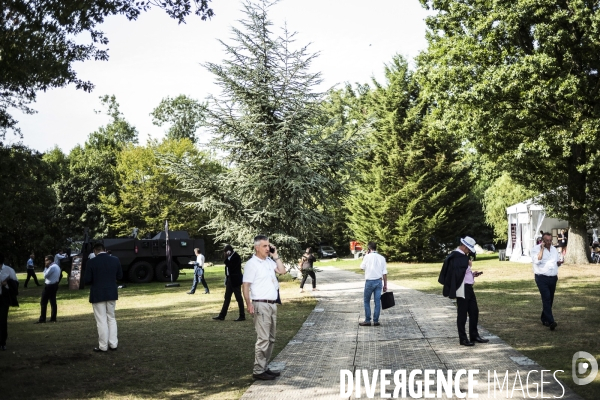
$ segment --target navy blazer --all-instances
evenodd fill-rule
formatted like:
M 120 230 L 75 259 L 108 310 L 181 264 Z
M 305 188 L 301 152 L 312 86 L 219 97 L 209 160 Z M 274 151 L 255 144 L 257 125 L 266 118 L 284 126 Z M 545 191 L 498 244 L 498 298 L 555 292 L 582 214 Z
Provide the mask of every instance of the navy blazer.
M 118 296 L 117 280 L 122 279 L 123 275 L 121 264 L 118 258 L 105 253 L 101 253 L 87 262 L 85 273 L 85 284 L 90 286 L 90 295 L 89 299 L 90 303 L 96 303 L 117 300 Z

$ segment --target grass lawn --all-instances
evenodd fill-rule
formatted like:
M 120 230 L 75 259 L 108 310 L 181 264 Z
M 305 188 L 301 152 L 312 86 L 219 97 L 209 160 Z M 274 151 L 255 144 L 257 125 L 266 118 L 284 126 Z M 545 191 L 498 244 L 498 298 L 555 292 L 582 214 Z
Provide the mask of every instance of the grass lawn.
M 531 264 L 500 262 L 497 255 L 480 255 L 474 263 L 473 269 L 483 271 L 483 275 L 476 278 L 475 291 L 480 311 L 479 323 L 518 350 L 544 367 L 553 370 L 565 370 L 557 375 L 584 399 L 595 400 L 600 399 L 600 372 L 592 383 L 584 386 L 575 385 L 571 376 L 573 354 L 578 351 L 587 351 L 600 361 L 600 265 L 581 266 L 565 264 L 559 268 L 559 278 L 552 311 L 559 326 L 553 332 L 541 325 L 540 316 L 542 307 L 541 298 L 534 280 Z M 442 287 L 437 282 L 442 262 L 429 264 L 388 263 L 388 278 L 398 284 L 429 293 L 441 294 Z M 329 264 L 360 273 L 360 262 L 355 260 L 342 260 Z
M 192 270 L 180 276 L 181 288 L 166 288 L 160 283 L 137 285 L 127 283 L 127 288 L 121 289 L 117 309 L 119 346 L 116 352 L 95 353 L 91 350 L 98 345 L 96 327 L 91 305 L 88 301 L 89 290 L 75 291 L 69 290 L 64 279 L 58 292 L 58 323 L 34 324 L 40 313 L 39 301 L 42 287 L 37 287 L 30 281 L 28 290 L 22 287 L 27 274 L 18 274 L 21 285 L 19 300 L 21 307 L 9 311 L 7 352 L 0 352 L 0 396 L 1 400 L 34 398 L 53 399 L 115 398 L 130 399 L 153 398 L 185 398 L 238 399 L 253 381 L 251 377 L 256 336 L 251 317 L 244 322 L 233 322 L 238 317 L 237 304 L 233 298 L 226 320 L 222 322 L 210 319 L 219 313 L 223 300 L 223 265 L 206 268 L 206 277 L 211 293 L 204 296 L 201 285 L 194 295 L 186 295 L 192 283 Z M 312 297 L 299 295 L 298 284 L 287 275 L 281 279 L 281 294 L 284 304 L 278 311 L 277 339 L 273 357 L 277 354 L 297 332 L 316 303 Z

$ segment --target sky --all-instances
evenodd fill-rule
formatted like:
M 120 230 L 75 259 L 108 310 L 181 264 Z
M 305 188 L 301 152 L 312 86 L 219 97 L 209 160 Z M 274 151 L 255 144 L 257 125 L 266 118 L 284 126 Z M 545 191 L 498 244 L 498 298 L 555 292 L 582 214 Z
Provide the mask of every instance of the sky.
M 57 146 L 67 153 L 78 144 L 83 144 L 90 133 L 109 122 L 110 118 L 101 112 L 99 96 L 114 94 L 126 119 L 138 129 L 140 143 L 145 143 L 150 138 L 163 138 L 166 128 L 153 125 L 150 113 L 166 96 L 174 97 L 184 94 L 201 101 L 210 94 L 219 94 L 212 75 L 201 65 L 207 62 L 220 63 L 226 56 L 219 41 L 231 43 L 231 26 L 239 26 L 238 20 L 242 18 L 242 2 L 231 0 L 213 0 L 211 4 L 216 16 L 203 22 L 199 17 L 189 16 L 185 24 L 179 24 L 158 9 L 142 14 L 137 21 L 129 21 L 120 16 L 108 18 L 101 27 L 109 39 L 109 61 L 90 61 L 74 64 L 79 78 L 92 81 L 96 88 L 90 93 L 75 89 L 73 85 L 38 93 L 37 102 L 31 105 L 38 112 L 33 115 L 24 115 L 17 110 L 13 110 L 23 134 L 22 140 L 8 132 L 5 143 L 21 143 L 43 152 Z M 320 89 L 324 91 L 335 86 L 340 87 L 345 83 L 367 83 L 373 77 L 382 81 L 384 66 L 397 53 L 411 60 L 426 47 L 424 19 L 428 13 L 417 0 L 318 0 L 283 0 L 273 6 L 269 14 L 275 25 L 274 32 L 287 23 L 288 30 L 298 32 L 297 45 L 309 45 L 309 51 L 320 53 L 311 68 L 322 73 L 323 83 Z

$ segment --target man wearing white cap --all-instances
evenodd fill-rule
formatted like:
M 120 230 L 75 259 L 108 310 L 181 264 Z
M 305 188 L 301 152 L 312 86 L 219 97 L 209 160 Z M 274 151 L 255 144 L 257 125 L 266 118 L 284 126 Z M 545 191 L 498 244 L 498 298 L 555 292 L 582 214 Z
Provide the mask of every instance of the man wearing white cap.
M 475 342 L 482 343 L 486 343 L 490 340 L 480 337 L 477 327 L 479 310 L 478 309 L 476 297 L 473 290 L 474 278 L 482 274 L 481 272 L 471 270 L 472 262 L 468 257 L 469 253 L 475 253 L 475 247 L 476 243 L 473 238 L 467 236 L 460 240 L 461 244 L 445 260 L 438 281 L 440 284 L 444 285 L 443 291 L 443 295 L 452 299 L 456 298 L 457 304 L 457 326 L 459 335 L 460 345 L 469 346 L 473 346 Z M 469 338 L 466 333 L 465 326 L 468 314 L 469 320 Z

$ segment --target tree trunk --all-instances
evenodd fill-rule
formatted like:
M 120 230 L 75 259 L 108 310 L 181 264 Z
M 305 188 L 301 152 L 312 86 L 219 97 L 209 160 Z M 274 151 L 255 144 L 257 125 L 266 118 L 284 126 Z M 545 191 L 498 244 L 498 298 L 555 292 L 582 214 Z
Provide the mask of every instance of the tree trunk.
M 578 167 L 587 164 L 587 155 L 584 143 L 573 143 L 571 147 L 571 154 L 567 169 L 568 176 L 567 189 L 570 206 L 568 221 L 570 226 L 568 238 L 567 249 L 564 262 L 568 264 L 589 264 L 590 260 L 590 253 L 587 241 L 587 224 L 589 220 L 586 210 L 587 200 L 588 200 L 586 192 L 587 182 L 587 171 L 579 171 Z
M 566 264 L 589 264 L 590 253 L 587 236 L 587 231 L 584 227 L 580 228 L 573 226 L 569 230 L 568 236 L 567 251 L 564 260 Z

